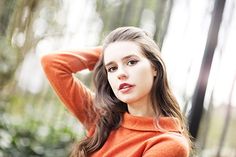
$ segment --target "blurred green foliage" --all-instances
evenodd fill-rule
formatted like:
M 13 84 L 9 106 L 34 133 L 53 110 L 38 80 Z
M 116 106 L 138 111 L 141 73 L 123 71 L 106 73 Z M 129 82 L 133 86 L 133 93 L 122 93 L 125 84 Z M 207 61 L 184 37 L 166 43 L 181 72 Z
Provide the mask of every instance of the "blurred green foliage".
M 66 127 L 58 129 L 53 128 L 53 126 L 44 126 L 43 121 L 37 121 L 30 119 L 23 127 L 8 123 L 7 126 L 0 120 L 0 140 L 1 138 L 0 147 L 0 156 L 9 157 L 33 157 L 40 156 L 55 157 L 55 156 L 59 157 L 63 157 L 68 156 L 68 154 L 72 141 L 74 135 L 69 128 Z M 45 137 L 40 136 L 40 130 L 49 132 Z M 35 125 L 35 128 L 30 127 L 31 125 Z
M 6 99 L 1 99 L 0 103 L 0 157 L 27 157 L 63 157 L 68 156 L 72 145 L 76 140 L 84 135 L 84 132 L 76 133 L 75 132 L 71 125 L 68 124 L 67 121 L 73 121 L 76 123 L 75 119 L 69 120 L 69 116 L 67 112 L 57 99 L 56 97 L 49 93 L 53 92 L 50 90 L 46 94 L 45 99 L 48 103 L 44 106 L 40 106 L 39 102 L 34 102 L 31 95 L 15 94 L 19 92 L 14 92 L 14 95 L 10 96 Z M 51 109 L 51 112 L 46 110 Z

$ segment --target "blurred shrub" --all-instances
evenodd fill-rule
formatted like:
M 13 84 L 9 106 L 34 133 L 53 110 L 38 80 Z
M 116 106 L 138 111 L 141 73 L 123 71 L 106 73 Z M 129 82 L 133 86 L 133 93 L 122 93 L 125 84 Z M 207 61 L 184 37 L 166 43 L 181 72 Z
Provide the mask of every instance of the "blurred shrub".
M 8 97 L 0 100 L 0 157 L 62 157 L 69 156 L 70 149 L 75 140 L 76 140 L 85 134 L 83 131 L 76 131 L 75 127 L 80 124 L 71 116 L 69 114 L 54 95 L 50 89 L 44 98 L 39 96 L 25 93 L 18 91 L 14 93 Z M 53 95 L 52 97 L 49 95 Z
M 76 136 L 71 130 L 71 128 L 66 127 L 62 127 L 58 129 L 52 126 L 47 126 L 43 121 L 36 121 L 33 119 L 29 118 L 28 124 L 24 124 L 16 125 L 4 122 L 4 119 L 6 119 L 7 114 L 1 114 L 0 121 L 0 157 L 39 157 L 37 156 L 44 157 L 63 157 L 68 156 L 71 144 L 72 144 L 75 136 Z M 34 125 L 33 129 L 28 127 Z

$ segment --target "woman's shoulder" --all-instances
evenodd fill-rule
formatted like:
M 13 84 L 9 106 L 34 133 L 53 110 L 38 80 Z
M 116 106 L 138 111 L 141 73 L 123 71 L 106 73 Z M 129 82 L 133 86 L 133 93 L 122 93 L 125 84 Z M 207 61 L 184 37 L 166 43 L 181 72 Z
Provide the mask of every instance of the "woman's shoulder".
M 150 156 L 161 157 L 163 156 L 168 157 L 188 157 L 189 155 L 189 144 L 187 138 L 182 134 L 178 132 L 167 132 L 163 133 L 158 136 L 151 138 L 149 142 L 151 143 L 149 148 L 145 151 L 144 156 L 145 157 L 145 156 L 152 157 Z

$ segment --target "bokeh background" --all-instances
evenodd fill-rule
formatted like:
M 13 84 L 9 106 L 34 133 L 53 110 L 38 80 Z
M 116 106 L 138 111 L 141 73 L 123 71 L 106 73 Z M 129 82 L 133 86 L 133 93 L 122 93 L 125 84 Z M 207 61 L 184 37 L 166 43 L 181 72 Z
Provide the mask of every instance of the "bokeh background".
M 170 84 L 177 98 L 181 105 L 181 109 L 188 119 L 190 131 L 194 138 L 195 152 L 192 156 L 203 157 L 236 157 L 236 46 L 236 0 L 49 0 L 0 0 L 0 157 L 64 157 L 68 155 L 74 141 L 79 140 L 84 134 L 84 130 L 76 119 L 66 110 L 53 91 L 45 77 L 40 65 L 40 55 L 58 50 L 75 50 L 79 48 L 100 45 L 107 33 L 119 26 L 138 26 L 148 31 L 161 48 L 162 54 L 167 67 Z M 91 72 L 85 70 L 76 75 L 88 86 L 92 86 Z

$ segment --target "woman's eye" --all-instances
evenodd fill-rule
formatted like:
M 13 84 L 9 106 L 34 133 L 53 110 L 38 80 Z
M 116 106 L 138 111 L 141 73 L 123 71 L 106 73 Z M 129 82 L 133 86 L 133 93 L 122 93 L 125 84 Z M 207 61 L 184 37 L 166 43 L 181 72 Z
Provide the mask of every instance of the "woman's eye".
M 131 60 L 127 62 L 127 65 L 131 66 L 136 64 L 138 61 L 139 60 Z
M 109 72 L 113 72 L 118 68 L 116 67 L 110 67 L 106 70 Z

